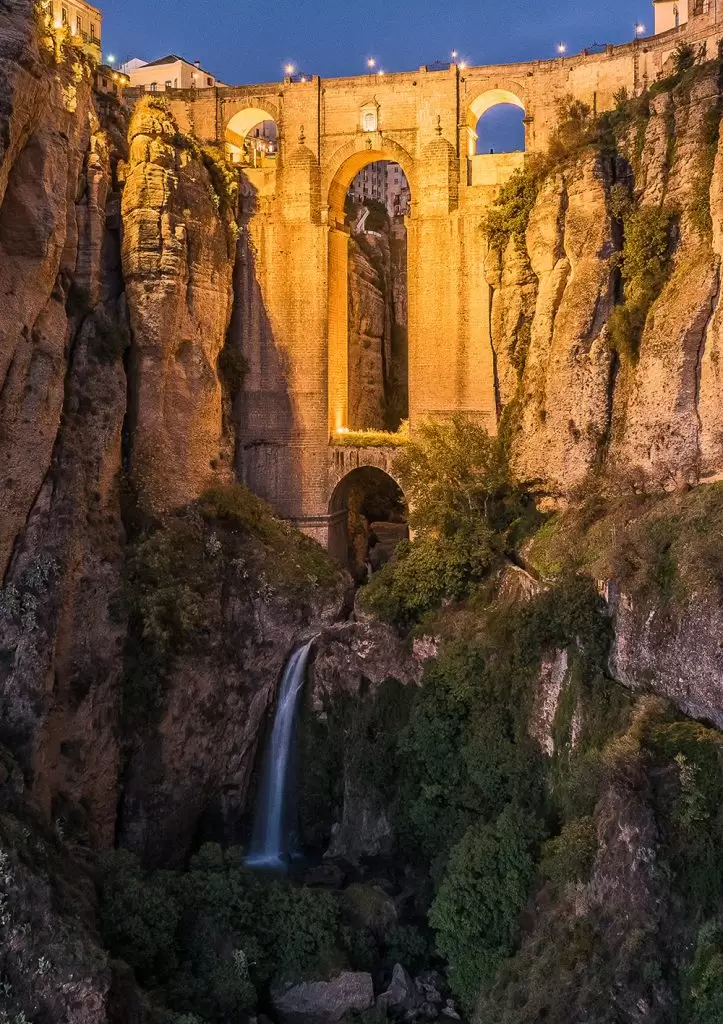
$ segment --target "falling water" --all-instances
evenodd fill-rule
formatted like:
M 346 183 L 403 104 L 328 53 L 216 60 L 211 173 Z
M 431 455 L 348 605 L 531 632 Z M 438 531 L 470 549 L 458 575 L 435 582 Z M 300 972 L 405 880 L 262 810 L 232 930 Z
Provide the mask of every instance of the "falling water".
M 283 869 L 288 859 L 289 851 L 290 819 L 289 809 L 291 755 L 298 709 L 309 656 L 315 637 L 293 651 L 285 667 L 279 690 L 277 706 L 270 741 L 265 752 L 260 786 L 257 802 L 252 843 L 246 862 L 249 866 L 268 869 Z

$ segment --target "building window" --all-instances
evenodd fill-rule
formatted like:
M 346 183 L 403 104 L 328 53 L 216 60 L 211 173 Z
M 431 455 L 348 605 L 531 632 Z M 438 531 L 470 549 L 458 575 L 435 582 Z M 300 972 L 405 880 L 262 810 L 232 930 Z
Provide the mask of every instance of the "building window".
M 363 131 L 372 132 L 376 130 L 376 114 L 372 111 L 364 113 L 363 120 Z
M 172 88 L 172 82 L 171 80 L 167 80 L 165 83 L 165 88 L 168 89 Z
M 62 26 L 68 26 L 68 11 L 67 7 L 63 7 L 61 13 Z
M 212 87 L 213 85 L 213 78 L 209 77 L 207 77 L 207 83 L 208 87 Z
M 97 37 L 96 34 L 96 27 L 94 23 L 91 23 L 90 31 L 91 41 L 95 42 Z
M 150 91 L 155 92 L 157 91 L 157 83 L 153 81 L 150 85 Z
M 77 16 L 76 21 L 76 35 L 81 36 L 82 34 L 82 18 L 79 16 Z

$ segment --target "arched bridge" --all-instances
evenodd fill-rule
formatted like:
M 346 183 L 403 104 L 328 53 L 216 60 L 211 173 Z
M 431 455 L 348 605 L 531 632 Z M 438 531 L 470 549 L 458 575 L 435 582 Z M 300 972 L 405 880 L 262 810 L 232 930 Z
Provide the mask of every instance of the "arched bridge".
M 411 206 L 407 217 L 408 273 L 409 408 L 412 428 L 420 419 L 463 411 L 495 429 L 497 415 L 490 331 L 490 290 L 483 271 L 488 247 L 479 223 L 500 185 L 524 160 L 524 153 L 477 155 L 476 126 L 480 115 L 498 103 L 511 103 L 524 110 L 526 152 L 544 151 L 556 118 L 556 101 L 570 94 L 599 110 L 612 108 L 617 90 L 639 91 L 658 76 L 681 38 L 705 41 L 712 56 L 717 44 L 712 15 L 665 34 L 593 54 L 522 64 L 464 68 L 454 65 L 437 70 L 325 80 L 318 78 L 167 94 L 180 126 L 203 140 L 229 145 L 231 152 L 242 153 L 248 133 L 262 121 L 274 121 L 279 135 L 272 156 L 245 167 L 247 216 L 236 280 L 240 313 L 232 329 L 238 332 L 249 369 L 238 415 L 242 441 L 238 464 L 242 477 L 278 510 L 326 543 L 334 478 L 331 455 L 335 434 L 348 425 L 347 229 L 344 219 L 344 200 L 353 177 L 368 163 L 384 159 L 401 164 L 411 188 Z

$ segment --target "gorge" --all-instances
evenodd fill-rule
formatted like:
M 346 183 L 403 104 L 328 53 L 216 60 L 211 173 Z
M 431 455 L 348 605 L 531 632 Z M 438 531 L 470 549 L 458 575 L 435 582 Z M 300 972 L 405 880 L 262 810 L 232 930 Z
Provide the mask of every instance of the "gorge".
M 536 82 L 582 83 L 638 60 L 632 88 L 601 89 L 597 107 L 560 88 L 549 119 L 538 116 L 534 151 L 503 181 L 481 187 L 456 148 L 458 124 L 420 105 L 428 178 L 410 174 L 407 265 L 395 217 L 356 235 L 304 205 L 309 194 L 321 209 L 321 162 L 292 125 L 312 83 L 287 83 L 275 193 L 208 138 L 197 97 L 150 95 L 118 101 L 93 91 L 93 66 L 30 0 L 0 1 L 0 1016 L 1 1024 L 339 1024 L 461 1019 L 482 1024 L 712 1024 L 723 1019 L 723 677 L 722 444 L 719 355 L 723 145 L 720 138 L 722 72 L 714 22 L 674 29 L 669 39 L 536 70 Z M 273 736 L 291 725 L 298 697 L 298 835 L 306 860 L 287 877 L 250 870 L 245 857 L 284 854 L 283 791 Z M 344 159 L 329 178 L 335 214 L 343 210 L 352 170 L 379 156 L 387 129 L 362 131 L 355 106 Z M 404 76 L 404 89 L 463 89 L 459 68 Z M 420 348 L 418 255 L 427 252 L 425 321 L 440 333 Z M 394 536 L 394 555 L 370 565 L 369 533 L 383 523 Z M 468 260 L 463 304 L 446 277 L 452 251 Z M 322 237 L 327 271 L 345 270 L 341 288 L 320 287 L 314 255 Z M 460 206 L 424 229 L 432 204 L 454 193 Z M 311 538 L 343 525 L 339 560 Z M 261 850 L 252 849 L 254 806 L 268 809 Z M 318 337 L 347 359 L 336 380 Z M 491 91 L 486 69 L 471 69 L 467 86 Z M 409 409 L 398 385 L 408 352 Z M 340 393 L 353 419 L 334 426 Z M 497 87 L 530 77 L 511 66 Z M 309 269 L 282 282 L 273 267 Z M 408 275 L 408 309 L 398 286 Z

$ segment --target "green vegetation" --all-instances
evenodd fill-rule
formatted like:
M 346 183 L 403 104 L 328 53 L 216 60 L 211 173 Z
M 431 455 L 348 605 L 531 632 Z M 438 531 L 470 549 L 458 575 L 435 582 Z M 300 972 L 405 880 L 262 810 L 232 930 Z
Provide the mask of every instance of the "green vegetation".
M 474 1007 L 481 987 L 491 982 L 502 963 L 512 951 L 518 928 L 519 913 L 527 900 L 534 872 L 534 848 L 538 836 L 534 821 L 511 804 L 493 824 L 479 824 L 471 827 L 454 850 L 430 914 L 430 920 L 437 933 L 438 950 L 448 961 L 450 983 L 469 1011 Z
M 643 599 L 678 605 L 694 591 L 717 595 L 723 583 L 723 557 L 717 539 L 723 527 L 723 484 L 701 485 L 690 491 L 667 494 L 634 493 L 629 482 L 592 480 L 590 486 L 566 512 L 553 516 L 535 536 L 526 553 L 533 567 L 547 579 L 553 580 L 566 570 L 584 571 L 596 579 L 615 578 L 625 590 Z
M 486 213 L 482 226 L 491 248 L 501 254 L 505 251 L 512 237 L 520 248 L 524 248 L 525 233 L 530 215 L 539 191 L 539 177 L 528 169 L 516 171 L 502 187 L 496 200 Z
M 170 1011 L 196 1014 L 204 1021 L 228 1024 L 255 1008 L 258 990 L 264 990 L 274 976 L 313 977 L 322 974 L 333 958 L 342 954 L 332 946 L 339 939 L 339 912 L 333 897 L 326 892 L 267 880 L 244 868 L 241 850 L 208 845 L 192 858 L 187 872 L 143 871 L 134 857 L 122 851 L 107 855 L 103 866 L 102 921 L 104 939 L 112 955 L 131 964 L 139 980 Z
M 332 444 L 336 446 L 357 448 L 380 447 L 403 447 L 409 443 L 409 423 L 405 420 L 397 431 L 369 430 L 361 430 L 357 429 L 338 431 L 332 435 Z
M 611 346 L 623 357 L 633 363 L 637 361 L 640 342 L 650 309 L 660 293 L 667 278 L 670 267 L 672 212 L 656 207 L 645 207 L 632 210 L 623 218 L 624 230 L 624 242 L 621 257 L 621 272 L 624 285 L 624 302 L 614 309 L 608 320 L 608 326 Z
M 235 215 L 238 204 L 239 184 L 238 170 L 229 162 L 224 151 L 220 146 L 205 145 L 200 148 L 202 162 L 209 174 L 217 207 L 222 211 Z
M 447 423 L 430 422 L 420 425 L 415 437 L 397 456 L 393 467 L 410 506 L 409 522 L 416 534 L 415 544 L 401 544 L 395 560 L 375 575 L 361 596 L 363 606 L 385 620 L 409 628 L 446 599 L 461 599 L 488 574 L 521 524 L 530 507 L 523 494 L 511 483 L 501 442 L 490 438 L 482 427 L 460 416 Z
M 219 651 L 209 638 L 222 635 L 222 595 L 230 590 L 249 603 L 269 601 L 276 594 L 295 600 L 339 584 L 338 567 L 319 545 L 274 516 L 268 506 L 243 486 L 214 484 L 193 504 L 141 534 L 129 548 L 125 576 L 125 598 L 132 628 L 127 646 L 122 708 L 128 724 L 151 716 L 162 704 L 166 680 L 177 658 L 192 655 L 230 657 L 229 650 Z

